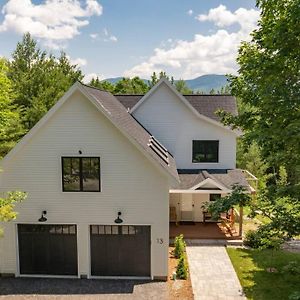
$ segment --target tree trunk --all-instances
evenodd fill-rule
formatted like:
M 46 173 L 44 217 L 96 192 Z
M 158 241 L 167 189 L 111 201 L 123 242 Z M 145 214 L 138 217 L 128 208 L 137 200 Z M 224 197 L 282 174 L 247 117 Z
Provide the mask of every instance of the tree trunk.
M 243 208 L 241 205 L 239 208 L 239 236 L 242 236 L 243 230 Z

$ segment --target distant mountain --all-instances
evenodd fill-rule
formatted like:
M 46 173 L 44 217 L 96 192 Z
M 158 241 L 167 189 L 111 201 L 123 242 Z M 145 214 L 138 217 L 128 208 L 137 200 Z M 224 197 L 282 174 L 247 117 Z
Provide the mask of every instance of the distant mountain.
M 194 91 L 199 91 L 207 92 L 207 93 L 212 89 L 216 90 L 220 90 L 220 89 L 228 84 L 227 79 L 228 78 L 224 75 L 208 74 L 210 75 L 203 75 L 193 79 L 187 80 L 185 80 L 189 88 L 193 90 Z M 110 78 L 104 79 L 107 81 L 114 84 L 123 78 L 124 77 L 116 77 L 114 78 Z M 146 83 L 148 83 L 148 79 L 141 79 Z
M 114 78 L 108 78 L 103 80 L 103 81 L 107 81 L 113 84 L 114 84 L 121 80 L 123 77 L 116 77 Z
M 185 80 L 188 87 L 194 91 L 196 91 L 200 90 L 205 92 L 209 92 L 211 89 L 218 90 L 227 85 L 228 85 L 227 77 L 225 75 L 221 75 L 211 74 L 209 75 L 203 75 L 191 80 Z

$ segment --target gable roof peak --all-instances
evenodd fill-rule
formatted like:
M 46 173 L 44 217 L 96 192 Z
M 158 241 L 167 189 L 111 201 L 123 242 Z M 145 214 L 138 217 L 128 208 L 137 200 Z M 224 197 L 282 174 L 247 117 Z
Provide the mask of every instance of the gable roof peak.
M 172 85 L 168 79 L 163 77 L 159 80 L 157 84 L 152 87 L 131 109 L 130 112 L 131 114 L 135 112 L 144 102 L 148 100 L 155 91 L 163 84 L 165 84 L 181 101 L 189 110 L 199 118 L 209 123 L 222 128 L 238 136 L 241 134 L 237 130 L 233 130 L 229 127 L 224 125 L 218 121 L 214 119 L 210 118 L 196 110 L 192 104 L 188 101 L 187 96 L 183 96 L 182 94 L 178 92 L 174 85 Z
M 1 165 L 5 164 L 34 136 L 37 131 L 44 126 L 59 109 L 70 97 L 76 91 L 81 92 L 87 99 L 89 101 L 123 134 L 127 137 L 129 141 L 135 145 L 147 158 L 176 181 L 179 181 L 175 160 L 167 151 L 164 153 L 168 160 L 168 165 L 158 152 L 153 150 L 148 145 L 149 141 L 152 136 L 149 132 L 145 130 L 115 97 L 110 92 L 104 91 L 94 87 L 89 86 L 77 81 L 71 87 L 45 115 L 41 119 L 1 161 Z

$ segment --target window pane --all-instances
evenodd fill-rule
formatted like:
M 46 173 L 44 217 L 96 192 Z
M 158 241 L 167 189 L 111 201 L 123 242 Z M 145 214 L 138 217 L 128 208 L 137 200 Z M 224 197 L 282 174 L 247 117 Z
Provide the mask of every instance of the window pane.
M 69 226 L 68 225 L 64 225 L 63 228 L 63 234 L 69 234 Z
M 123 236 L 124 234 L 128 234 L 128 226 L 124 225 L 122 227 L 122 232 Z
M 98 225 L 92 225 L 91 228 L 91 232 L 94 236 L 94 234 L 98 234 Z
M 60 225 L 56 226 L 56 234 L 62 234 L 62 226 L 58 226 Z
M 221 194 L 210 194 L 210 201 L 215 201 L 220 199 L 221 198 Z
M 76 226 L 74 225 L 70 225 L 69 228 L 69 233 L 72 234 L 76 234 Z
M 79 158 L 63 158 L 63 190 L 66 191 L 79 191 L 80 189 L 80 169 Z
M 219 142 L 220 141 L 200 141 L 194 140 L 193 143 L 193 156 L 192 161 L 193 163 L 206 162 L 218 162 Z
M 105 234 L 111 234 L 111 226 L 107 225 L 106 227 L 105 225 Z
M 100 225 L 98 226 L 99 234 L 105 234 L 104 226 L 103 225 Z
M 83 190 L 86 191 L 99 191 L 99 186 L 100 186 L 99 182 L 100 178 L 99 179 L 100 169 L 100 162 L 99 158 L 82 158 L 82 176 Z
M 118 226 L 114 226 L 116 225 L 112 226 L 112 234 L 118 234 Z
M 133 226 L 129 226 L 129 234 L 135 234 L 135 227 Z

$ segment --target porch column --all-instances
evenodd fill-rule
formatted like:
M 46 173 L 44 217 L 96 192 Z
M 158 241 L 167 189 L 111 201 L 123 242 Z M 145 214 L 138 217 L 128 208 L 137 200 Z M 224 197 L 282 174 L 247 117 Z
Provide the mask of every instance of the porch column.
M 243 206 L 239 206 L 239 236 L 242 236 L 243 228 Z

